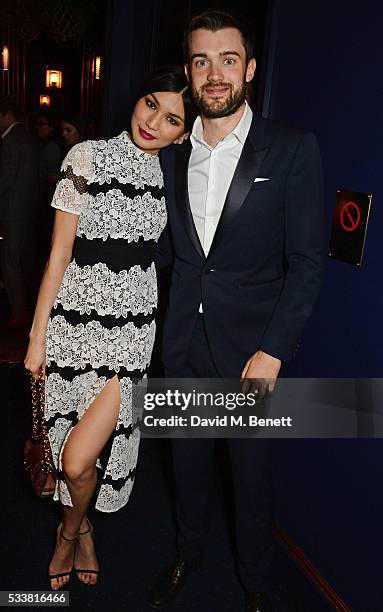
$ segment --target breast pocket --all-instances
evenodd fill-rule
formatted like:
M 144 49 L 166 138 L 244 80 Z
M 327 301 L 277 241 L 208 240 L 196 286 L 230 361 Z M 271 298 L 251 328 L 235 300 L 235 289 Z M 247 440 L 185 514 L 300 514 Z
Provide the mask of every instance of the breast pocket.
M 275 181 L 272 180 L 274 179 L 269 179 L 269 180 L 253 182 L 251 189 L 251 191 L 257 191 L 267 189 L 271 189 L 275 186 Z

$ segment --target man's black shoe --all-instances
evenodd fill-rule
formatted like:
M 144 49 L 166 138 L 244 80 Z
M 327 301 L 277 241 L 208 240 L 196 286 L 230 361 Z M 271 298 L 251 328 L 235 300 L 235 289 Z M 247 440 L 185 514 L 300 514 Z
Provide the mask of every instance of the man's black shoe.
M 163 571 L 157 579 L 149 595 L 148 601 L 149 605 L 153 608 L 159 609 L 171 602 L 184 585 L 186 578 L 195 567 L 188 565 L 183 561 L 177 557 L 176 558 L 170 567 Z
M 246 601 L 245 612 L 272 612 L 271 602 L 267 593 L 265 592 L 258 592 L 254 593 L 248 593 L 246 597 Z

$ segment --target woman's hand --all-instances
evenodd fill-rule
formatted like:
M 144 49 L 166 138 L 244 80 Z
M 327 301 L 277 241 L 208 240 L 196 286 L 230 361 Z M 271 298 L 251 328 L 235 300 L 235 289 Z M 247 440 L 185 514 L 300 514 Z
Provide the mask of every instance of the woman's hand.
M 190 133 L 186 132 L 185 133 L 175 140 L 174 139 L 173 144 L 183 144 L 184 141 L 188 139 Z
M 45 363 L 46 355 L 45 340 L 41 340 L 31 339 L 29 343 L 26 356 L 24 360 L 24 365 L 26 369 L 30 371 L 34 379 L 38 380 L 39 370 L 42 367 L 44 379 L 45 377 Z

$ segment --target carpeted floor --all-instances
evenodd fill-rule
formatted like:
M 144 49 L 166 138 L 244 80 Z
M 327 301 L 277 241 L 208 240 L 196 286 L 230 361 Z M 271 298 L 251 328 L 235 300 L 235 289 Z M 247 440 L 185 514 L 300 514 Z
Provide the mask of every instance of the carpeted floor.
M 173 556 L 174 531 L 172 514 L 170 457 L 167 441 L 142 440 L 135 487 L 129 504 L 117 513 L 106 515 L 92 511 L 91 516 L 95 530 L 95 539 L 102 571 L 99 583 L 95 588 L 82 585 L 73 577 L 69 586 L 70 596 L 70 609 L 75 611 L 90 610 L 94 612 L 117 612 L 124 610 L 143 612 L 151 610 L 146 603 L 147 594 L 157 573 Z M 44 501 L 36 498 L 22 470 L 22 450 L 30 425 L 30 407 L 27 379 L 20 364 L 0 365 L 1 408 L 0 413 L 2 484 L 1 499 L 1 533 L 0 590 L 48 590 L 49 586 L 46 573 L 58 518 L 58 507 L 52 500 Z M 243 608 L 243 593 L 237 581 L 228 530 L 221 485 L 218 479 L 210 538 L 204 567 L 190 577 L 187 585 L 175 602 L 166 608 L 170 612 L 217 612 L 221 611 L 240 612 Z M 273 574 L 273 590 L 272 595 L 275 612 L 324 612 L 328 607 L 313 595 L 311 588 L 277 546 Z

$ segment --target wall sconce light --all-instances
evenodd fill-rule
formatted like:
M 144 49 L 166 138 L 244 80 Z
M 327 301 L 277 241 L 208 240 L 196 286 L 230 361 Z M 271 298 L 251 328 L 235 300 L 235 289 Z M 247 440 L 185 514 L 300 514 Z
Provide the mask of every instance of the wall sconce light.
M 100 79 L 101 61 L 101 56 L 97 55 L 95 58 L 95 79 L 98 80 Z
M 46 72 L 46 86 L 47 88 L 58 89 L 62 87 L 62 71 L 53 69 L 47 69 Z
M 2 51 L 2 67 L 4 71 L 8 71 L 9 69 L 9 51 L 8 46 L 4 45 Z
M 40 95 L 40 106 L 46 105 L 48 108 L 50 105 L 50 96 L 45 94 L 41 94 L 43 95 Z

